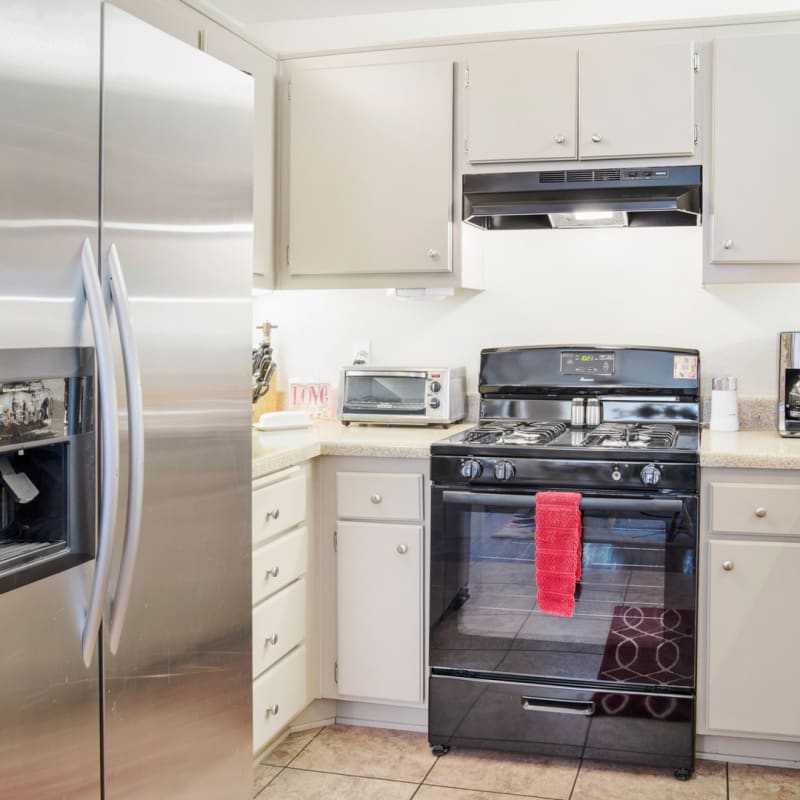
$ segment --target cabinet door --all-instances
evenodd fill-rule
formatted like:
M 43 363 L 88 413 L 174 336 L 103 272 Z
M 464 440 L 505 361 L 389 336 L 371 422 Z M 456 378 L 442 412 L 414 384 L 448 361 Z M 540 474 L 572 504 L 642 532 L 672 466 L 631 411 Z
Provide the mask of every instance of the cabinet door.
M 800 606 L 800 589 L 796 578 L 800 573 L 800 544 L 790 543 L 712 541 L 709 546 L 709 559 L 707 568 L 709 596 L 707 697 L 708 725 L 713 729 L 760 735 L 800 736 L 800 696 L 792 686 L 791 677 L 796 674 L 800 656 L 800 639 L 797 635 L 796 609 Z
M 711 261 L 716 262 L 800 262 L 800 228 L 797 224 L 797 188 L 800 183 L 800 161 L 797 157 L 797 143 L 800 138 L 800 105 L 797 101 L 797 77 L 800 72 L 800 33 L 782 35 L 729 37 L 714 40 L 714 53 L 711 245 Z
M 452 198 L 453 66 L 451 62 L 412 62 L 295 71 L 290 80 L 289 235 L 288 265 L 291 275 L 319 275 L 369 273 L 444 273 L 451 269 L 450 236 Z
M 337 639 L 338 687 L 340 694 L 386 701 L 418 702 L 422 700 L 423 657 L 422 582 L 422 556 L 423 528 L 417 525 L 347 522 L 339 521 L 337 528 Z
M 609 44 L 581 46 L 579 58 L 580 81 L 579 100 L 580 117 L 579 158 L 584 159 L 625 157 L 693 155 L 694 151 L 694 93 L 693 46 L 692 42 L 650 43 L 626 43 L 616 40 Z
M 573 159 L 577 157 L 577 47 L 554 41 L 507 42 L 482 55 L 469 59 L 466 97 L 468 158 L 473 163 L 507 161 L 523 161 Z

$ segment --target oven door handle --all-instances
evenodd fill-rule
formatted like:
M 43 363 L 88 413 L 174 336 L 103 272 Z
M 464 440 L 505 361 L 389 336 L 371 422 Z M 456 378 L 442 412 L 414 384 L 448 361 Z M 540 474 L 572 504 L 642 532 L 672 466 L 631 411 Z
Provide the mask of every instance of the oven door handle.
M 644 499 L 583 497 L 580 504 L 581 511 L 615 511 L 657 513 L 680 513 L 684 507 L 684 502 L 679 499 Z M 531 508 L 536 506 L 536 494 L 502 494 L 462 491 L 445 490 L 442 494 L 443 503 L 472 504 Z

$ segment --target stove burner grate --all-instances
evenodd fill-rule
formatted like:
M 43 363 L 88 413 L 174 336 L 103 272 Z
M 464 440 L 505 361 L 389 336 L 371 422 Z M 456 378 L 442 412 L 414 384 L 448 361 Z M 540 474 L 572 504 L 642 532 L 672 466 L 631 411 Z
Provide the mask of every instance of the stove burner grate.
M 567 430 L 567 425 L 563 422 L 537 421 L 512 421 L 508 422 L 494 422 L 482 423 L 476 428 L 467 432 L 463 442 L 474 444 L 525 445 L 543 445 L 551 442 Z
M 655 423 L 651 424 L 621 423 L 608 422 L 599 424 L 586 435 L 581 443 L 581 447 L 627 448 L 644 449 L 669 449 L 675 446 L 678 438 L 678 432 L 675 426 Z

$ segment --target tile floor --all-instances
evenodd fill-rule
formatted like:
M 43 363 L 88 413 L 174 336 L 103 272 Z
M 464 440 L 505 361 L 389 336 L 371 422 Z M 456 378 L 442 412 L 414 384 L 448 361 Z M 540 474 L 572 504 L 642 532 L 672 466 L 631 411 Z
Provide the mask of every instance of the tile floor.
M 682 784 L 667 770 L 611 765 L 597 762 L 526 756 L 496 752 L 455 750 L 440 758 L 433 757 L 423 734 L 371 728 L 334 725 L 292 734 L 256 764 L 254 794 L 259 800 L 440 800 L 517 800 L 521 797 L 554 800 L 774 800 L 800 800 L 800 771 L 699 760 L 693 779 Z

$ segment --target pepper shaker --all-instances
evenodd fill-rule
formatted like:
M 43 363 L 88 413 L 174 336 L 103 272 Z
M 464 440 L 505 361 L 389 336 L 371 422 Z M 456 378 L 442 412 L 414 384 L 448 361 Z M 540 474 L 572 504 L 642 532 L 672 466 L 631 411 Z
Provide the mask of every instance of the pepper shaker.
M 602 408 L 599 398 L 594 397 L 588 399 L 586 405 L 586 425 L 591 427 L 599 425 L 602 420 Z

